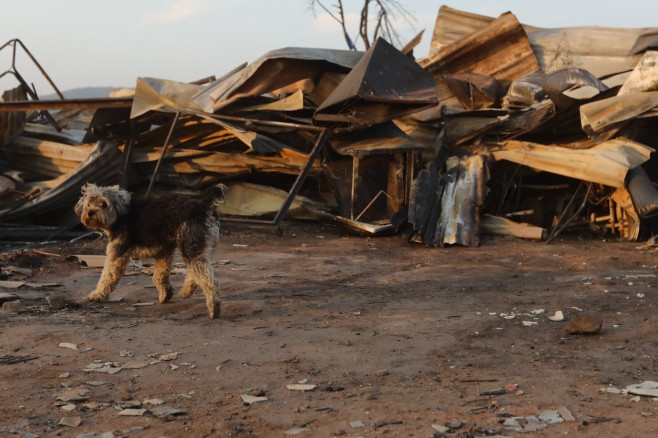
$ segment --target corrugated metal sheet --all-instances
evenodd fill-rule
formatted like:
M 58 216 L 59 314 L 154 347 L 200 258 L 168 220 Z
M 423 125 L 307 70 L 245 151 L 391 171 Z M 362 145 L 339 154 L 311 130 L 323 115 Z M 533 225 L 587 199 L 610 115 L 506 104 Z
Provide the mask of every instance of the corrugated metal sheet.
M 642 54 L 631 54 L 637 40 L 658 33 L 658 28 L 643 28 L 633 29 L 592 26 L 556 28 L 542 28 L 523 24 L 524 28 L 541 69 L 548 73 L 565 67 L 580 68 L 587 70 L 596 76 L 601 77 L 633 69 Z M 494 18 L 442 6 L 437 17 L 428 59 L 432 59 L 447 46 L 485 28 L 492 22 Z

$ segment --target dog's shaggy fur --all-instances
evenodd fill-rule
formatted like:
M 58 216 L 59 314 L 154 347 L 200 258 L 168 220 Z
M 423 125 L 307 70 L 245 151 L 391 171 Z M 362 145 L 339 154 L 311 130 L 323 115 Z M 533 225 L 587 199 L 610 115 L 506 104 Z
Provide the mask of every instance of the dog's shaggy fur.
M 142 200 L 132 199 L 131 194 L 117 186 L 101 187 L 88 183 L 82 187 L 82 195 L 74 209 L 86 227 L 101 230 L 107 233 L 109 240 L 106 251 L 107 257 L 97 288 L 87 296 L 91 301 L 105 301 L 115 288 L 131 256 L 155 259 L 154 282 L 159 294 L 159 303 L 167 303 L 174 293 L 169 278 L 174 251 L 178 249 L 188 267 L 188 272 L 178 296 L 187 299 L 199 285 L 205 294 L 207 309 L 211 318 L 217 318 L 220 313 L 219 287 L 214 277 L 210 262 L 212 251 L 219 241 L 220 226 L 215 207 L 216 203 L 222 201 L 226 194 L 226 186 L 222 185 L 211 187 L 198 197 L 170 195 Z

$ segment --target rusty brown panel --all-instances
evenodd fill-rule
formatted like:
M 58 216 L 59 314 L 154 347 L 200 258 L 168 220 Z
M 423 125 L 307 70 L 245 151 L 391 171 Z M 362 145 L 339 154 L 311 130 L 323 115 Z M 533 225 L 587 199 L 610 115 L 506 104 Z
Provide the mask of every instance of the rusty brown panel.
M 26 115 L 24 112 L 12 113 L 0 113 L 0 147 L 8 144 L 22 132 L 24 128 L 26 119 Z M 0 98 L 0 104 L 12 101 L 19 101 L 27 99 L 27 95 L 21 85 L 15 88 L 4 92 Z
M 491 75 L 507 89 L 512 80 L 539 69 L 539 65 L 523 27 L 512 13 L 503 14 L 484 28 L 439 49 L 432 56 L 420 61 L 421 65 L 429 72 L 436 77 L 445 74 L 454 74 L 462 72 L 467 72 Z

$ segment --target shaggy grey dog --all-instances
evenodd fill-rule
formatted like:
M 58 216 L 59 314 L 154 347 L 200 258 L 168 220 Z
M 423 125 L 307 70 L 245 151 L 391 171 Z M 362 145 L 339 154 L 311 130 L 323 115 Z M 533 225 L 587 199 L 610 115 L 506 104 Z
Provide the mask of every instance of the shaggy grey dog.
M 159 294 L 159 303 L 167 303 L 174 293 L 169 280 L 174 251 L 178 249 L 188 267 L 188 272 L 178 296 L 187 299 L 199 285 L 204 292 L 210 318 L 217 318 L 220 313 L 219 286 L 214 277 L 210 262 L 212 251 L 219 241 L 220 227 L 215 205 L 224 200 L 227 190 L 223 184 L 209 188 L 199 196 L 168 195 L 140 200 L 132 199 L 131 194 L 117 186 L 101 187 L 88 183 L 82 187 L 82 195 L 74 209 L 86 227 L 101 230 L 107 233 L 109 240 L 106 251 L 107 257 L 97 288 L 87 296 L 91 301 L 105 301 L 115 288 L 131 256 L 156 259 L 153 280 Z

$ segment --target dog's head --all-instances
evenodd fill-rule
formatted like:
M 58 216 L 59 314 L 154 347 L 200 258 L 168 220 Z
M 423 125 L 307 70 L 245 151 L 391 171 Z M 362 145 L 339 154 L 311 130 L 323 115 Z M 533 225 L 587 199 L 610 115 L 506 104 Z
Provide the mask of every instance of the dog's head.
M 127 214 L 131 198 L 130 192 L 120 189 L 118 185 L 105 187 L 100 187 L 90 183 L 86 183 L 82 188 L 82 195 L 73 209 L 80 218 L 82 223 L 88 228 L 104 230 L 109 230 L 116 221 L 118 217 Z

